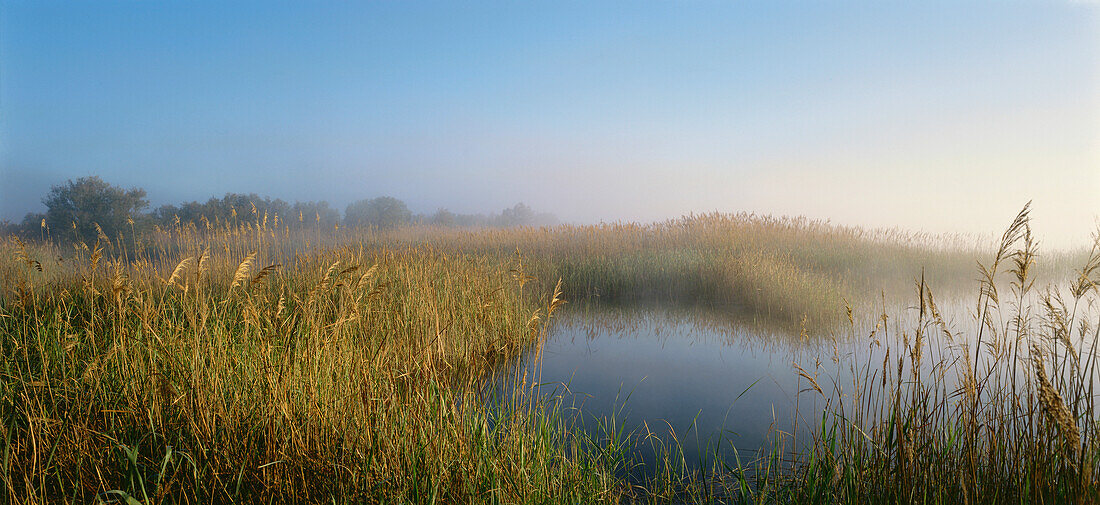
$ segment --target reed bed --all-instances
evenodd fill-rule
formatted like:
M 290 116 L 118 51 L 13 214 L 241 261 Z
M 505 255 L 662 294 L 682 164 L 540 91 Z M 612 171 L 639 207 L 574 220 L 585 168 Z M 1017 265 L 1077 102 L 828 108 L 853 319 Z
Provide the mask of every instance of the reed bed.
M 975 238 L 908 233 L 897 230 L 847 227 L 809 219 L 718 213 L 692 216 L 651 224 L 621 223 L 575 226 L 464 229 L 432 226 L 413 226 L 392 230 L 361 228 L 312 229 L 287 226 L 277 218 L 259 214 L 232 224 L 159 228 L 148 236 L 133 241 L 146 257 L 177 257 L 196 239 L 210 244 L 211 250 L 222 250 L 239 255 L 251 250 L 271 249 L 284 262 L 315 250 L 352 246 L 372 251 L 428 247 L 454 255 L 477 255 L 509 261 L 518 254 L 527 268 L 526 273 L 548 291 L 557 279 L 562 279 L 564 295 L 572 300 L 588 299 L 608 303 L 634 303 L 647 300 L 709 305 L 756 316 L 770 323 L 782 322 L 797 331 L 802 323 L 817 329 L 843 321 L 845 303 L 857 304 L 878 299 L 881 294 L 898 297 L 922 270 L 948 296 L 962 291 L 974 277 L 973 260 L 995 247 Z M 1081 254 L 1062 254 L 1040 266 L 1037 275 L 1048 279 L 1067 270 L 1068 262 Z
M 406 229 L 388 236 L 389 241 L 405 244 L 426 243 L 480 253 L 519 251 L 532 259 L 533 269 L 540 278 L 563 279 L 567 295 L 572 299 L 595 299 L 607 303 L 634 303 L 647 300 L 711 305 L 754 315 L 769 322 L 783 322 L 797 330 L 802 323 L 819 329 L 843 320 L 845 301 L 856 303 L 876 298 L 883 290 L 896 295 L 926 265 L 944 288 L 961 288 L 961 279 L 972 279 L 973 258 L 985 247 L 961 237 L 908 234 L 900 231 L 837 226 L 827 222 L 798 218 L 714 213 L 643 225 L 627 223 L 497 230 Z
M 704 215 L 650 225 L 616 224 L 499 230 L 455 230 L 420 226 L 395 230 L 288 228 L 274 216 L 202 228 L 185 226 L 67 246 L 9 238 L 0 245 L 0 346 L 6 359 L 0 382 L 1 490 L 7 503 L 404 502 L 672 502 L 797 503 L 882 502 L 1089 502 L 1098 496 L 1095 395 L 1100 249 L 1094 248 L 1066 288 L 1036 288 L 1063 278 L 1069 254 L 1040 261 L 1025 210 L 992 251 L 954 239 L 840 227 L 821 222 L 745 215 Z M 609 417 L 594 434 L 575 429 L 533 376 L 503 377 L 511 394 L 487 395 L 484 385 L 538 345 L 553 314 L 567 298 L 625 304 L 649 299 L 704 304 L 804 327 L 830 327 L 846 319 L 852 327 L 845 341 L 867 341 L 868 352 L 836 357 L 834 366 L 804 363 L 796 369 L 824 406 L 821 419 L 797 419 L 817 434 L 800 445 L 777 425 L 772 446 L 748 460 L 715 460 L 693 467 L 678 457 L 676 438 L 643 437 Z M 855 332 L 858 313 L 918 274 L 923 266 L 915 322 L 888 330 L 888 315 L 866 340 Z M 973 334 L 957 330 L 943 320 L 935 302 L 977 276 L 980 286 Z M 634 451 L 648 444 L 660 467 L 640 482 L 630 477 Z M 972 260 L 983 252 L 994 259 L 975 273 Z
M 521 403 L 489 409 L 480 397 L 482 376 L 538 337 L 548 316 L 561 302 L 524 293 L 520 266 L 477 257 L 453 257 L 431 249 L 368 252 L 343 248 L 302 256 L 286 267 L 273 261 L 278 252 L 254 242 L 225 249 L 216 242 L 194 241 L 177 254 L 108 260 L 101 245 L 62 261 L 62 270 L 37 258 L 55 257 L 58 250 L 8 241 L 0 313 L 0 346 L 6 359 L 0 382 L 0 420 L 3 429 L 2 494 L 7 503 L 406 502 L 524 502 L 571 496 L 580 502 L 613 497 L 622 492 L 606 470 L 543 409 Z

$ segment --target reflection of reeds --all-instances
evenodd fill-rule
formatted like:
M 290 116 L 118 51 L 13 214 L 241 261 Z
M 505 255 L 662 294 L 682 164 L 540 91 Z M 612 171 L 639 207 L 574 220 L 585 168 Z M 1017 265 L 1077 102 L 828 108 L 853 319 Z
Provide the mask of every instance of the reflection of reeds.
M 720 343 L 746 350 L 758 350 L 789 355 L 820 349 L 826 340 L 820 337 L 809 337 L 794 327 L 713 307 L 693 305 L 654 303 L 623 304 L 588 303 L 581 301 L 557 317 L 551 326 L 555 332 L 582 335 L 589 341 L 605 338 L 630 339 L 639 338 L 681 343 Z

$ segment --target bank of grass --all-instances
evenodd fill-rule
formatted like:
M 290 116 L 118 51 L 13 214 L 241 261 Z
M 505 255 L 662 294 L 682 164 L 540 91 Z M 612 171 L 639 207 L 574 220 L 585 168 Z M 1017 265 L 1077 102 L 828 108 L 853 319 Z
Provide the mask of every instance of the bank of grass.
M 368 252 L 346 248 L 301 257 L 292 265 L 271 267 L 270 251 L 244 252 L 250 246 L 218 250 L 198 241 L 170 261 L 108 261 L 100 247 L 64 261 L 64 268 L 36 263 L 55 252 L 10 241 L 5 246 L 3 294 L 0 300 L 0 347 L 5 358 L 0 384 L 0 420 L 3 440 L 2 493 L 7 503 L 90 503 L 327 502 L 515 502 L 615 500 L 624 490 L 596 449 L 562 429 L 553 413 L 526 400 L 494 407 L 479 400 L 484 375 L 536 340 L 556 305 L 552 292 L 526 294 L 512 271 L 521 267 L 480 257 L 452 257 L 430 249 Z
M 270 226 L 271 220 L 258 216 L 240 226 L 207 229 L 185 228 L 161 230 L 141 242 L 152 255 L 175 248 L 181 237 L 196 236 L 232 247 L 240 242 L 264 244 L 271 242 L 282 258 L 291 258 L 308 250 L 352 244 L 371 250 L 391 249 L 400 250 L 425 246 L 454 255 L 478 255 L 507 261 L 517 254 L 522 257 L 532 278 L 547 284 L 562 278 L 564 293 L 571 300 L 591 299 L 612 303 L 630 303 L 649 300 L 710 305 L 796 326 L 805 323 L 818 328 L 843 321 L 845 301 L 853 304 L 878 298 L 884 290 L 889 297 L 901 294 L 924 267 L 930 283 L 947 292 L 957 291 L 974 279 L 973 258 L 995 247 L 965 237 L 925 235 L 892 230 L 840 226 L 814 220 L 746 214 L 706 214 L 649 224 L 619 223 L 500 229 L 460 229 L 417 225 L 394 230 L 350 229 L 292 231 Z M 1052 274 L 1066 263 L 1061 259 L 1044 264 L 1043 275 Z
M 650 300 L 708 304 L 755 315 L 767 320 L 823 327 L 843 320 L 845 300 L 853 303 L 877 297 L 880 291 L 897 292 L 899 286 L 907 287 L 911 278 L 924 266 L 935 273 L 937 284 L 953 288 L 972 276 L 973 259 L 981 247 L 954 237 L 908 234 L 894 230 L 870 230 L 799 218 L 779 218 L 746 214 L 708 214 L 645 225 L 622 223 L 530 229 L 463 231 L 432 229 L 409 229 L 390 234 L 388 240 L 409 244 L 428 243 L 448 248 L 483 253 L 518 250 L 531 259 L 539 278 L 563 279 L 567 297 L 626 303 Z
M 1009 231 L 982 279 L 978 339 L 954 333 L 942 323 L 927 285 L 953 285 L 976 276 L 971 263 L 980 251 L 927 238 L 756 216 L 703 216 L 647 226 L 616 225 L 464 231 L 424 228 L 293 232 L 260 219 L 233 228 L 164 230 L 135 240 L 134 251 L 110 241 L 68 248 L 6 240 L 0 253 L 0 346 L 6 359 L 0 384 L 3 494 L 10 503 L 90 503 L 130 499 L 141 503 L 270 502 L 752 502 L 1018 502 L 1096 500 L 1096 426 L 1092 386 L 1095 379 L 1097 253 L 1067 291 L 1044 298 L 1031 280 L 1053 278 L 1062 265 L 1036 264 L 1024 214 Z M 594 435 L 570 428 L 557 406 L 529 390 L 538 382 L 532 377 L 508 377 L 513 394 L 485 396 L 483 384 L 522 352 L 536 346 L 553 309 L 570 296 L 628 302 L 654 298 L 730 306 L 768 319 L 833 322 L 844 318 L 844 300 L 858 300 L 918 275 L 925 268 L 918 321 L 902 335 L 872 334 L 877 358 L 835 366 L 859 372 L 851 382 L 827 383 L 820 369 L 805 364 L 806 392 L 828 402 L 821 419 L 799 420 L 820 427 L 809 445 L 796 446 L 779 426 L 771 450 L 747 460 L 711 461 L 697 468 L 678 458 L 675 440 L 639 439 L 609 418 Z M 649 442 L 659 464 L 638 486 L 631 476 L 631 448 Z M 1042 302 L 1040 316 L 1028 313 L 1028 298 Z M 1000 279 L 1009 270 L 1016 289 Z
M 528 275 L 546 291 L 559 278 L 567 299 L 628 304 L 649 301 L 704 305 L 745 314 L 798 329 L 801 324 L 819 330 L 845 320 L 845 305 L 858 305 L 907 295 L 912 279 L 922 274 L 946 297 L 965 293 L 975 278 L 974 259 L 992 253 L 998 244 L 973 237 L 912 233 L 894 229 L 874 229 L 835 225 L 825 221 L 802 218 L 712 213 L 648 224 L 622 223 L 536 227 L 468 229 L 417 225 L 392 230 L 336 228 L 328 231 L 290 228 L 267 216 L 253 216 L 251 221 L 218 227 L 161 229 L 135 241 L 147 257 L 175 257 L 194 239 L 209 242 L 212 250 L 267 249 L 283 263 L 312 251 L 351 246 L 373 252 L 427 247 L 451 255 L 472 255 L 506 261 L 520 257 Z M 1064 276 L 1084 255 L 1084 251 L 1050 253 L 1033 273 L 1044 283 Z

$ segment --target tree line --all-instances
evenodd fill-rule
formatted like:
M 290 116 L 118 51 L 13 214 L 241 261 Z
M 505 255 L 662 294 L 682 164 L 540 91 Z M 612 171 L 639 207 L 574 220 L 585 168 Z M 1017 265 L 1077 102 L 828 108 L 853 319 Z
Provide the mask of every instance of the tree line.
M 175 226 L 218 227 L 266 219 L 272 224 L 294 228 L 334 229 L 339 226 L 389 229 L 412 224 L 425 224 L 450 227 L 506 227 L 556 224 L 557 220 L 552 214 L 536 212 L 522 202 L 494 214 L 460 214 L 441 208 L 431 214 L 413 214 L 403 201 L 387 196 L 359 200 L 348 205 L 342 214 L 325 201 L 289 202 L 255 194 L 226 193 L 222 198 L 213 197 L 204 202 L 192 201 L 176 205 L 166 204 L 150 211 L 146 191 L 140 188 L 125 189 L 108 183 L 97 176 L 89 176 L 54 185 L 42 201 L 47 208 L 45 213 L 28 213 L 20 223 L 0 220 L 0 235 L 14 234 L 30 238 L 48 236 L 59 240 L 91 243 L 102 236 L 113 239 L 120 234 L 129 235 L 158 226 L 164 228 Z

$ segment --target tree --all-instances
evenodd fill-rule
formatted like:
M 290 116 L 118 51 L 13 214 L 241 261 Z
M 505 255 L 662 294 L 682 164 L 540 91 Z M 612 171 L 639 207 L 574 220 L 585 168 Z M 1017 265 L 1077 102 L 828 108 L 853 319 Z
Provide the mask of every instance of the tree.
M 291 227 L 306 228 L 320 227 L 322 229 L 332 229 L 339 221 L 340 216 L 338 211 L 330 207 L 328 201 L 295 202 L 290 209 L 290 214 L 287 218 Z
M 250 223 L 262 223 L 266 215 L 268 225 L 273 225 L 277 215 L 280 223 L 297 226 L 299 214 L 311 216 L 320 215 L 322 220 L 330 218 L 335 225 L 335 211 L 327 208 L 327 202 L 316 202 L 296 203 L 292 206 L 281 199 L 273 199 L 255 194 L 226 193 L 222 198 L 212 197 L 203 204 L 196 201 L 183 203 L 179 206 L 171 205 L 163 205 L 152 213 L 152 218 L 163 226 L 170 226 L 176 223 L 177 218 L 182 226 L 192 225 L 203 227 L 207 223 L 214 225 Z
M 385 229 L 390 229 L 411 222 L 412 214 L 404 202 L 395 198 L 385 196 L 372 199 L 361 200 L 348 205 L 345 212 L 345 226 L 372 226 Z
M 456 224 L 456 215 L 444 208 L 439 208 L 430 218 L 428 222 L 433 225 L 450 227 Z
M 500 226 L 505 227 L 509 227 L 529 225 L 533 223 L 535 215 L 531 208 L 521 202 L 516 204 L 511 208 L 502 210 L 500 217 Z
M 22 231 L 20 226 L 19 226 L 9 220 L 5 219 L 0 221 L 0 239 L 6 238 L 10 235 L 19 235 Z
M 19 227 L 19 233 L 28 238 L 43 238 L 48 235 L 44 225 L 43 225 L 47 215 L 43 213 L 27 213 Z
M 129 220 L 142 218 L 141 210 L 148 206 L 145 190 L 138 188 L 125 189 L 111 185 L 96 176 L 90 176 L 68 181 L 64 184 L 54 186 L 42 201 L 48 208 L 45 218 L 52 234 L 57 237 L 93 243 L 99 236 L 96 224 L 108 238 L 114 239 L 118 233 L 125 229 L 129 229 Z

